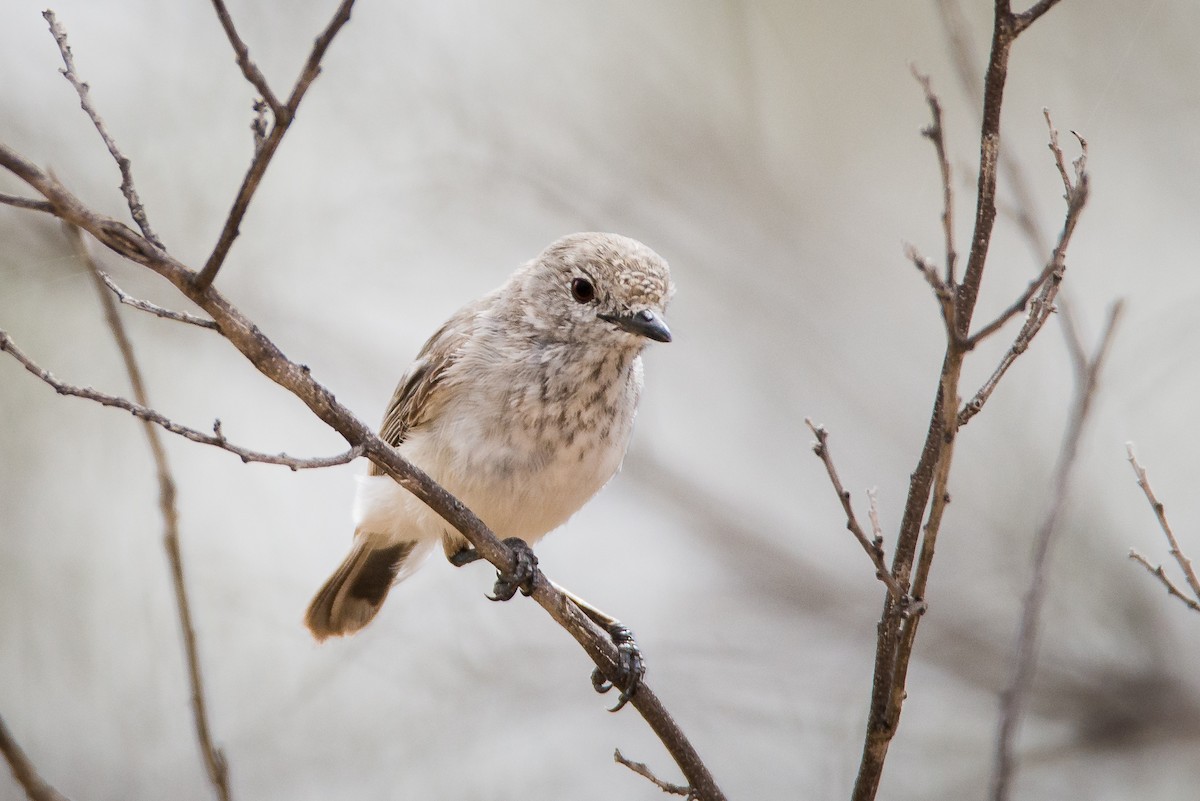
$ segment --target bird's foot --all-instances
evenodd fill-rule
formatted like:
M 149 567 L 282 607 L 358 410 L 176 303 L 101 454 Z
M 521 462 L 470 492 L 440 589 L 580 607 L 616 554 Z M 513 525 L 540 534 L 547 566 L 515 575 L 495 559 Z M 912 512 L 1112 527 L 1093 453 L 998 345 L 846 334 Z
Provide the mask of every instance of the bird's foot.
M 606 693 L 615 686 L 621 691 L 617 704 L 609 711 L 617 712 L 635 695 L 645 674 L 645 661 L 630 629 L 618 621 L 614 621 L 606 628 L 618 652 L 616 671 L 613 681 L 609 681 L 598 667 L 594 670 L 592 676 L 593 686 L 598 693 Z
M 530 546 L 520 537 L 511 537 L 502 541 L 512 550 L 515 560 L 515 568 L 512 574 L 505 574 L 498 571 L 492 595 L 485 596 L 493 601 L 506 601 L 511 599 L 519 589 L 526 597 L 532 592 L 532 583 L 537 570 L 538 561 Z

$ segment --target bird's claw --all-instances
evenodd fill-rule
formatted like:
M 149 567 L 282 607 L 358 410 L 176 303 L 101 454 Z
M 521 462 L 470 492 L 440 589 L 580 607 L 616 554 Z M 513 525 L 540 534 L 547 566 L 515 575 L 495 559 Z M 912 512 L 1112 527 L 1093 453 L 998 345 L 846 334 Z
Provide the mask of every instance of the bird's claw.
M 515 568 L 512 574 L 497 573 L 497 578 L 491 595 L 486 596 L 490 601 L 506 601 L 511 599 L 519 589 L 526 597 L 532 592 L 532 583 L 537 570 L 538 560 L 529 545 L 520 537 L 510 537 L 503 541 L 514 552 Z
M 592 678 L 593 688 L 600 693 L 606 693 L 615 686 L 621 690 L 617 704 L 609 711 L 617 713 L 635 695 L 645 674 L 645 661 L 630 629 L 619 622 L 614 622 L 608 628 L 608 633 L 617 649 L 618 655 L 614 680 L 610 682 L 598 667 L 593 671 Z

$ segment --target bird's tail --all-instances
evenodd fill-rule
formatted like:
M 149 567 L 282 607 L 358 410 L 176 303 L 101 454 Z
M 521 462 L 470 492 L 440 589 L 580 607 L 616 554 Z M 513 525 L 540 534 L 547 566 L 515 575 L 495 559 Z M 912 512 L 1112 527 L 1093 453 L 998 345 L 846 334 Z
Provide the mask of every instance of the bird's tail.
M 320 642 L 331 636 L 342 636 L 354 633 L 369 623 L 380 609 L 391 586 L 413 572 L 429 553 L 430 548 L 415 540 L 382 543 L 363 532 L 356 532 L 354 549 L 316 594 L 306 613 L 305 622 L 314 637 Z

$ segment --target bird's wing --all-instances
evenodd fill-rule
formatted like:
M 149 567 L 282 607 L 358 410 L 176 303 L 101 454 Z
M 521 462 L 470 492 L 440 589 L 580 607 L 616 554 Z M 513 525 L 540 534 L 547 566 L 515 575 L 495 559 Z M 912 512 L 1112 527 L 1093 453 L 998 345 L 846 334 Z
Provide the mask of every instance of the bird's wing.
M 400 380 L 390 401 L 379 432 L 381 437 L 394 447 L 402 444 L 410 432 L 434 417 L 445 401 L 446 378 L 453 373 L 453 368 L 462 355 L 464 346 L 469 339 L 479 304 L 475 303 L 462 309 L 452 317 L 425 343 L 413 364 Z M 382 474 L 373 463 L 370 471 L 372 475 Z

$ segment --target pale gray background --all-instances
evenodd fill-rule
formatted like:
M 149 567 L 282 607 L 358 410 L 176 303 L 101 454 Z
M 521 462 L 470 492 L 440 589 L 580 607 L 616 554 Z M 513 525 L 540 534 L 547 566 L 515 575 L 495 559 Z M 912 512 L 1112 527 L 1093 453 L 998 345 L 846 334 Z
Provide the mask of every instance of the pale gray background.
M 401 369 L 442 319 L 563 233 L 594 228 L 640 237 L 671 261 L 679 291 L 669 316 L 677 341 L 647 351 L 647 387 L 630 458 L 613 485 L 538 550 L 548 574 L 627 620 L 647 651 L 651 680 L 732 798 L 845 798 L 858 763 L 881 589 L 844 522 L 801 422 L 808 414 L 829 425 L 842 474 L 865 513 L 863 490 L 875 485 L 890 538 L 924 431 L 942 347 L 940 321 L 928 289 L 901 254 L 906 240 L 938 256 L 940 195 L 931 149 L 918 133 L 928 114 L 908 64 L 930 72 L 946 103 L 950 153 L 958 173 L 960 249 L 966 250 L 978 114 L 959 91 L 932 2 L 362 2 L 332 50 L 254 203 L 219 281 L 222 291 L 365 419 L 375 423 Z M 1114 297 L 1129 301 L 1053 562 L 1042 667 L 1021 741 L 1017 798 L 1190 798 L 1200 777 L 1200 682 L 1195 675 L 1199 621 L 1125 558 L 1130 544 L 1165 559 L 1165 546 L 1123 456 L 1133 439 L 1184 540 L 1200 558 L 1200 503 L 1195 492 L 1200 141 L 1200 4 L 1066 1 L 1017 42 L 1005 112 L 1005 147 L 1027 170 L 1045 229 L 1056 233 L 1063 211 L 1040 110 L 1089 138 L 1095 190 L 1071 251 L 1068 291 L 1090 339 Z M 299 623 L 305 604 L 347 547 L 354 466 L 297 474 L 171 438 L 167 444 L 179 482 L 184 543 L 215 728 L 239 799 L 659 799 L 660 791 L 610 761 L 614 746 L 675 779 L 669 759 L 633 712 L 607 715 L 580 650 L 531 603 L 487 604 L 490 570 L 433 563 L 395 593 L 378 620 L 357 638 L 316 646 Z M 48 778 L 76 799 L 211 798 L 195 747 L 149 454 L 132 417 L 55 394 L 4 357 L 0 380 L 0 712 Z M 980 799 L 985 793 L 996 714 L 1035 526 L 1043 514 L 1072 384 L 1061 333 L 1052 325 L 958 442 L 952 492 L 902 723 L 880 792 L 883 799 Z M 152 222 L 176 255 L 198 266 L 211 247 L 251 154 L 249 88 L 207 3 L 60 1 L 55 4 L 97 105 L 130 158 Z M 338 452 L 339 439 L 214 335 L 125 310 L 157 407 L 201 429 L 219 416 L 228 435 L 246 446 L 314 455 Z M 46 216 L 0 208 L 0 327 L 63 379 L 125 393 L 126 382 L 89 281 Z M 66 82 L 37 2 L 9 0 L 0 7 L 0 139 L 53 170 L 88 203 L 123 217 L 117 173 Z M 334 2 L 231 3 L 232 13 L 277 92 L 284 95 Z M 1039 266 L 1009 221 L 1000 223 L 979 317 L 1004 307 Z M 139 296 L 181 304 L 161 279 L 104 255 L 117 280 Z M 1010 331 L 967 363 L 967 388 L 988 374 Z M 990 31 L 990 4 L 971 0 L 971 35 L 982 56 Z M 20 795 L 4 773 L 0 798 Z

